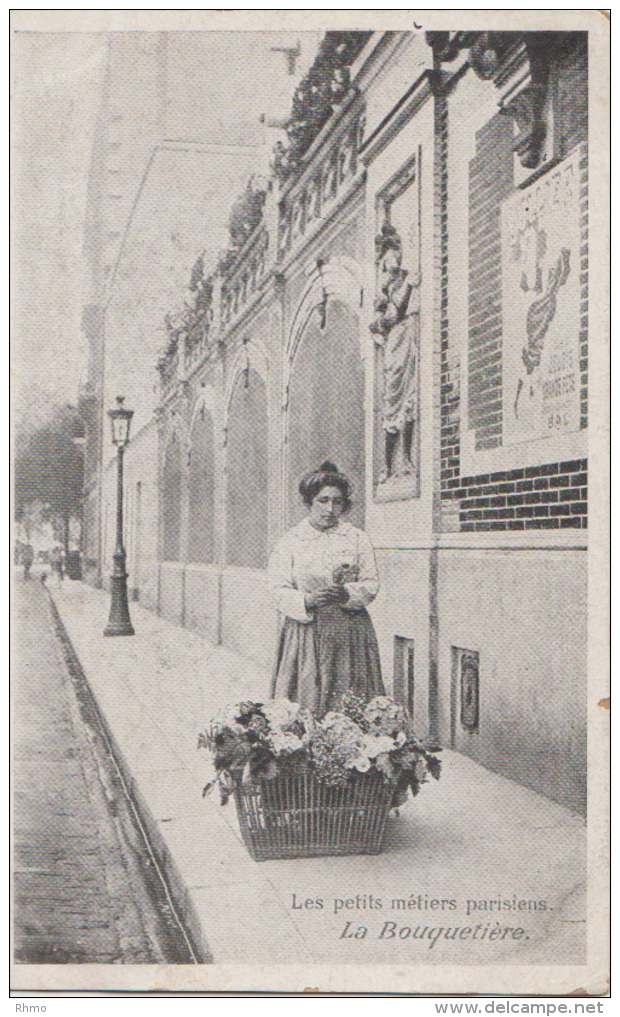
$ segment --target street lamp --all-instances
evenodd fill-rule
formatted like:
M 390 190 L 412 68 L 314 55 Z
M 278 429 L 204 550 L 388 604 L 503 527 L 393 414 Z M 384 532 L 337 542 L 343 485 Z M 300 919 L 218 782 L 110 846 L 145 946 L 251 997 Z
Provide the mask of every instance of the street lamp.
M 111 578 L 111 602 L 109 619 L 103 636 L 120 636 L 133 635 L 134 631 L 129 614 L 127 592 L 126 554 L 123 544 L 123 461 L 124 451 L 129 441 L 130 422 L 134 412 L 124 407 L 124 397 L 117 396 L 117 407 L 107 412 L 111 422 L 112 440 L 117 449 L 117 494 L 116 543 L 113 559 L 114 563 Z

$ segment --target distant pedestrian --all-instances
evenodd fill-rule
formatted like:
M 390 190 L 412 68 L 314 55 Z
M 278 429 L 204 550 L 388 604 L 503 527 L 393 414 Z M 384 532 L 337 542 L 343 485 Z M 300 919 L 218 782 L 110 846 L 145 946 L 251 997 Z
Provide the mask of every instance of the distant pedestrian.
M 32 546 L 29 544 L 24 547 L 22 551 L 22 563 L 24 570 L 24 579 L 30 579 L 30 572 L 34 559 L 34 554 Z
M 50 554 L 50 563 L 53 577 L 55 575 L 57 587 L 61 587 L 64 575 L 64 572 L 62 556 L 62 550 L 58 547 L 54 547 Z

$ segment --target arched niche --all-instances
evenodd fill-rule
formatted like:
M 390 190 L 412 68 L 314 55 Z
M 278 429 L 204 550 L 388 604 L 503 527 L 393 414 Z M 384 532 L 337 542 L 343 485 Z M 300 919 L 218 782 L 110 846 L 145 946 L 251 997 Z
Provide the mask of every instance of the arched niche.
M 182 456 L 181 443 L 177 433 L 173 432 L 166 447 L 163 468 L 162 502 L 163 524 L 163 561 L 179 561 L 180 555 L 181 492 L 182 470 Z
M 268 515 L 267 495 L 268 453 L 267 394 L 265 381 L 257 371 L 250 367 L 237 373 L 232 389 L 228 413 L 227 440 L 226 564 L 257 568 L 266 568 L 268 553 L 268 539 L 267 535 Z
M 298 485 L 300 477 L 327 459 L 332 460 L 352 480 L 354 505 L 348 518 L 356 525 L 363 526 L 365 482 L 364 372 L 360 351 L 358 316 L 348 304 L 336 298 L 330 298 L 327 303 L 324 329 L 318 310 L 309 316 L 296 347 L 291 366 L 288 390 L 288 465 L 289 517 L 291 524 L 297 521 L 307 512 L 300 500 Z
M 213 418 L 203 404 L 194 417 L 191 433 L 188 472 L 189 516 L 188 521 L 188 561 L 199 563 L 212 563 L 214 559 L 214 515 L 215 493 L 214 434 Z

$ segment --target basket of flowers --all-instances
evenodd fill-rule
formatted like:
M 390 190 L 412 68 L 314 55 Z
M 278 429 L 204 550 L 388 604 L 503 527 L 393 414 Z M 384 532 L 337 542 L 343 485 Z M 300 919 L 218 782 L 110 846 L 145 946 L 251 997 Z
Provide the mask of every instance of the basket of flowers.
M 343 698 L 341 709 L 318 718 L 309 710 L 285 699 L 240 703 L 226 708 L 199 736 L 198 747 L 206 751 L 210 777 L 203 794 L 219 786 L 222 805 L 234 797 L 243 841 L 254 860 L 381 852 L 387 815 L 411 791 L 415 796 L 429 775 L 438 780 L 441 766 L 435 748 L 417 739 L 404 709 L 388 696 L 378 696 L 367 703 L 350 693 Z

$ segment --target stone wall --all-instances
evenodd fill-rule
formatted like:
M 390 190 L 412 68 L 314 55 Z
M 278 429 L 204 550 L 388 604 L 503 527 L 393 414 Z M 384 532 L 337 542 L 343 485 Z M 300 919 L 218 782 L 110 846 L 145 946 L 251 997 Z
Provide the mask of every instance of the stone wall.
M 303 517 L 306 511 L 300 499 L 298 485 L 301 477 L 327 459 L 333 461 L 352 480 L 354 504 L 349 518 L 355 525 L 363 526 L 365 493 L 364 432 L 364 374 L 360 355 L 358 319 L 352 310 L 336 299 L 327 303 L 324 328 L 319 313 L 315 312 L 306 326 L 293 361 L 289 391 L 288 446 L 289 521 L 293 524 Z
M 583 551 L 559 550 L 472 550 L 466 551 L 446 550 L 439 553 L 438 599 L 439 625 L 440 734 L 442 742 L 572 808 L 586 811 L 586 690 L 585 686 L 586 638 L 586 556 Z M 479 714 L 476 726 L 463 725 L 460 706 L 461 676 L 457 652 L 471 650 L 479 659 Z
M 227 436 L 227 472 L 226 505 L 227 510 L 226 561 L 227 565 L 241 565 L 256 568 L 265 567 L 267 563 L 268 543 L 267 478 L 268 472 L 268 413 L 265 381 L 254 371 L 250 369 L 237 375 L 229 408 Z

